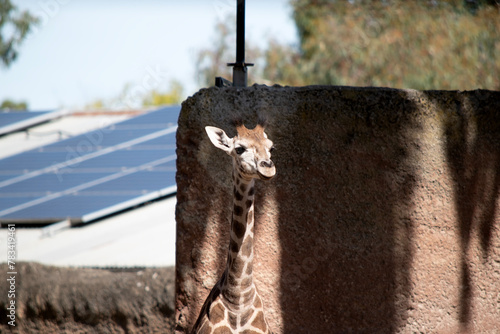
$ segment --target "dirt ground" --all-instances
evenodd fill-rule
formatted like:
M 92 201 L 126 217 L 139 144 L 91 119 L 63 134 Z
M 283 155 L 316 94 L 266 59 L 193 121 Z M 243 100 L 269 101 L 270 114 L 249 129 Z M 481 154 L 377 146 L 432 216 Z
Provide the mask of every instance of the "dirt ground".
M 105 269 L 75 268 L 66 268 L 47 266 L 35 263 L 17 263 L 15 269 L 17 274 L 10 275 L 6 264 L 0 264 L 0 271 L 5 278 L 0 279 L 0 333 L 10 332 L 15 333 L 171 333 L 174 327 L 174 305 L 175 271 L 174 267 L 161 268 Z M 10 306 L 15 300 L 15 327 L 8 324 L 12 321 Z M 12 275 L 16 279 L 7 281 Z

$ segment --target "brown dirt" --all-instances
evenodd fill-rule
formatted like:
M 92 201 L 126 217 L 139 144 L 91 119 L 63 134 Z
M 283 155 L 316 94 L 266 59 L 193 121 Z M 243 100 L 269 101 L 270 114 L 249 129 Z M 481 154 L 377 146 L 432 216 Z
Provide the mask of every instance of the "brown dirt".
M 18 263 L 16 267 L 15 294 L 16 316 L 15 327 L 8 325 L 10 311 L 6 307 L 10 301 L 8 295 L 7 264 L 0 265 L 0 272 L 5 274 L 0 283 L 0 333 L 26 333 L 172 333 L 174 318 L 174 268 L 95 269 L 83 268 L 64 268 L 31 263 Z

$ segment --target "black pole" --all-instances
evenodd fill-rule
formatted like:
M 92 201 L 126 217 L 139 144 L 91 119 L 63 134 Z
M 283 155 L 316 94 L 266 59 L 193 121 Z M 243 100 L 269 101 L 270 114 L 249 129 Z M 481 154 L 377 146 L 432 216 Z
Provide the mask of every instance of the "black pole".
M 237 34 L 236 39 L 236 63 L 239 65 L 244 65 L 245 57 L 245 0 L 237 0 L 237 6 L 236 27 L 237 29 L 236 34 Z
M 236 47 L 236 63 L 229 63 L 228 66 L 233 66 L 233 86 L 242 87 L 247 87 L 247 66 L 253 66 L 253 64 L 245 63 L 245 0 L 237 0 L 237 18 L 236 26 L 237 30 Z

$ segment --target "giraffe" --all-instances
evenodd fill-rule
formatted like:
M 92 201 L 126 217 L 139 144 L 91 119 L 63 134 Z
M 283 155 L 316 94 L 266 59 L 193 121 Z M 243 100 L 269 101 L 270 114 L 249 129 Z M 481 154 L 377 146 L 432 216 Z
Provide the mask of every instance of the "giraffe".
M 230 139 L 223 130 L 218 128 L 209 126 L 205 128 L 209 138 L 214 146 L 224 151 L 233 158 L 233 210 L 228 254 L 226 267 L 220 279 L 214 286 L 206 299 L 192 332 L 197 334 L 226 333 L 262 334 L 271 332 L 264 315 L 263 303 L 257 291 L 253 278 L 253 263 L 254 253 L 253 249 L 254 231 L 254 187 L 255 179 L 267 181 L 273 178 L 276 173 L 275 165 L 270 158 L 274 143 L 266 136 L 263 125 L 260 121 L 254 129 L 248 129 L 242 124 L 236 125 L 237 135 Z

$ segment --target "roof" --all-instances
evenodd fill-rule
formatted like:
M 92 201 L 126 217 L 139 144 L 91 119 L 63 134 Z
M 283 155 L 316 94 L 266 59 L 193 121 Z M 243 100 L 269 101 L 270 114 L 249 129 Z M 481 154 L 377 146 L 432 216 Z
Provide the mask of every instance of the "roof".
M 181 107 L 175 106 L 157 109 L 115 124 L 5 158 L 0 161 L 0 220 L 3 224 L 14 223 L 45 224 L 67 220 L 73 224 L 89 222 L 107 215 L 175 192 L 175 141 L 176 123 Z
M 47 111 L 27 111 L 5 112 L 0 112 L 0 135 L 4 135 L 10 133 L 28 128 L 60 117 L 65 115 L 70 112 L 66 110 L 49 110 Z
M 60 226 L 59 230 L 52 227 L 38 228 L 21 228 L 16 224 L 16 235 L 17 261 L 33 261 L 53 265 L 105 267 L 114 266 L 126 267 L 137 266 L 169 266 L 175 264 L 175 195 L 136 206 L 131 209 L 98 219 L 93 223 L 77 227 Z M 141 111 L 132 111 L 127 113 L 105 112 L 77 112 L 69 113 L 60 118 L 33 127 L 24 132 L 16 132 L 0 137 L 0 157 L 11 157 L 17 153 L 60 141 L 87 131 L 105 127 L 138 115 Z M 7 244 L 7 233 L 0 233 L 0 244 Z M 6 251 L 0 254 L 0 262 L 6 262 Z
M 112 124 L 142 113 L 137 111 L 128 113 L 119 113 L 113 112 L 103 113 L 85 112 L 87 113 L 70 112 L 59 118 L 56 118 L 41 124 L 34 124 L 28 128 L 11 132 L 0 137 L 0 159 L 35 148 L 46 145 L 71 137 L 100 128 L 108 126 Z

